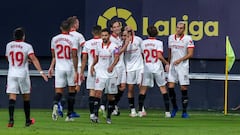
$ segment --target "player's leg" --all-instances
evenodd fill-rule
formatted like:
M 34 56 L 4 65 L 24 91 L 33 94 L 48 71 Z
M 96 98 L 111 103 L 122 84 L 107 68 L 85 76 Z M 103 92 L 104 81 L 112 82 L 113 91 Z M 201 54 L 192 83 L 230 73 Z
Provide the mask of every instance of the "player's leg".
M 175 117 L 176 114 L 178 110 L 178 107 L 176 101 L 176 94 L 174 89 L 176 80 L 178 80 L 177 77 L 176 71 L 172 68 L 172 65 L 170 65 L 170 67 L 168 75 L 168 87 L 169 97 L 171 101 L 173 108 L 171 114 L 172 119 L 174 117 Z
M 59 115 L 60 116 L 63 117 L 63 113 L 61 109 L 61 106 L 60 101 L 61 101 L 64 89 L 65 86 L 66 88 L 66 81 L 67 83 L 66 74 L 65 76 L 66 72 L 65 71 L 57 70 L 55 70 L 55 93 L 53 103 L 52 114 L 52 118 L 53 120 L 57 120 Z
M 26 122 L 25 123 L 26 128 L 27 127 L 35 123 L 35 122 L 34 118 L 30 119 L 30 94 L 23 94 L 24 109 Z
M 16 94 L 19 94 L 19 90 L 18 92 L 19 86 L 17 82 L 17 78 L 15 77 L 9 77 L 8 75 L 7 82 L 7 88 L 6 92 L 9 96 L 9 103 L 8 107 L 9 113 L 9 121 L 7 126 L 9 127 L 13 127 L 14 125 L 14 112 L 16 100 L 16 96 L 17 98 Z
M 106 120 L 107 124 L 111 124 L 112 123 L 111 118 L 111 116 L 115 106 L 115 93 L 116 95 L 118 91 L 117 86 L 117 82 L 116 84 L 117 78 L 109 78 L 106 84 L 105 91 L 106 94 L 108 94 L 108 102 L 107 121 Z
M 126 89 L 126 74 L 125 70 L 118 69 L 118 75 L 117 82 L 118 88 L 118 92 L 115 96 L 115 108 L 113 112 L 113 115 L 118 116 L 120 115 L 119 107 L 117 105 L 121 98 L 123 94 L 125 89 Z
M 10 93 L 9 96 L 9 108 L 8 106 L 9 112 L 9 120 L 8 127 L 13 127 L 14 125 L 14 113 L 16 98 L 16 94 Z
M 146 116 L 146 113 L 144 109 L 143 111 L 144 106 L 144 102 L 146 95 L 146 94 L 148 87 L 153 87 L 154 83 L 153 81 L 153 77 L 152 73 L 146 72 L 143 73 L 143 78 L 141 84 L 139 92 L 138 103 L 139 103 L 138 112 L 138 116 L 141 117 Z
M 146 116 L 146 113 L 147 112 L 143 111 L 144 101 L 146 96 L 146 92 L 148 88 L 148 86 L 141 86 L 140 88 L 138 100 L 139 104 L 138 112 L 138 116 L 141 117 Z
M 188 118 L 189 116 L 187 113 L 188 99 L 188 95 L 187 86 L 185 85 L 181 85 L 182 100 L 182 108 L 183 106 L 182 114 L 182 118 Z
M 137 115 L 135 107 L 135 103 L 133 102 L 135 102 L 134 95 L 134 86 L 136 83 L 136 71 L 129 71 L 131 72 L 127 72 L 127 81 L 128 93 L 128 97 L 129 107 L 131 111 L 129 115 L 129 116 L 134 117 L 138 116 Z
M 25 118 L 26 122 L 25 120 L 25 126 L 27 127 L 35 123 L 35 122 L 34 118 L 30 119 L 30 86 L 31 88 L 30 83 L 30 78 L 28 77 L 24 78 L 20 78 L 19 81 L 20 81 L 19 84 L 21 92 L 23 95 L 23 100 L 24 108 Z
M 88 77 L 87 75 L 86 86 L 89 91 L 89 107 L 90 115 L 90 119 L 94 117 L 95 116 L 94 111 L 94 107 L 95 93 L 95 89 L 94 91 L 95 85 L 95 77 L 92 77 L 90 74 Z
M 57 120 L 58 119 L 58 115 L 60 115 L 62 117 L 63 116 L 63 112 L 60 110 L 58 109 L 60 109 L 59 106 L 60 100 L 61 100 L 64 89 L 65 88 L 55 88 L 55 94 L 53 104 L 52 118 L 53 120 Z
M 106 80 L 107 79 L 103 78 L 96 77 L 95 85 L 95 89 L 94 102 L 94 107 L 93 111 L 95 115 L 96 116 L 92 119 L 91 117 L 91 121 L 97 123 L 98 123 L 98 111 L 99 113 L 98 109 L 99 110 L 101 98 L 102 98 L 103 90 L 105 87 Z
M 68 89 L 68 109 L 67 116 L 65 120 L 66 121 L 74 121 L 73 117 L 74 118 L 77 117 L 81 117 L 76 115 L 79 115 L 74 112 L 75 97 L 76 93 L 75 86 L 69 86 Z
M 182 114 L 182 118 L 188 118 L 189 116 L 187 112 L 188 100 L 188 86 L 190 83 L 189 76 L 188 78 L 189 73 L 189 69 L 187 68 L 183 68 L 180 70 L 178 70 L 178 74 L 179 78 L 180 87 L 182 95 L 182 109 L 183 107 Z
M 166 83 L 164 71 L 160 71 L 159 73 L 154 73 L 154 76 L 156 84 L 158 85 L 161 93 L 162 94 L 165 107 L 165 117 L 167 118 L 171 117 L 169 105 L 169 97 L 166 87 Z

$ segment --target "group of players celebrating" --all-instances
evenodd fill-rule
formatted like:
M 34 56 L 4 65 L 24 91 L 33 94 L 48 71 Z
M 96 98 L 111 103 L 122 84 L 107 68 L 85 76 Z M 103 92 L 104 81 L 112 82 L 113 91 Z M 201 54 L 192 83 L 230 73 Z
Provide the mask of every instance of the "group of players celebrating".
M 79 21 L 76 16 L 72 16 L 63 21 L 60 27 L 62 33 L 54 37 L 51 42 L 52 60 L 48 73 L 48 77 L 51 78 L 55 70 L 55 94 L 53 104 L 52 120 L 57 120 L 59 116 L 63 117 L 61 102 L 65 86 L 68 86 L 67 115 L 65 121 L 73 121 L 75 117 L 80 117 L 74 110 L 75 96 L 80 89 L 80 85 L 85 79 L 84 73 L 86 65 L 88 70 L 86 80 L 86 87 L 89 91 L 89 100 L 90 120 L 95 123 L 99 123 L 99 110 L 107 113 L 106 123 L 112 124 L 111 115 L 119 115 L 120 113 L 117 105 L 127 86 L 128 92 L 128 99 L 130 110 L 129 116 L 134 117 L 141 117 L 146 116 L 144 105 L 147 89 L 154 86 L 154 79 L 162 94 L 165 107 L 165 117 L 175 117 L 178 110 L 174 88 L 176 82 L 178 81 L 181 87 L 182 97 L 182 118 L 188 118 L 187 108 L 188 100 L 187 87 L 189 84 L 189 63 L 188 59 L 192 57 L 194 45 L 190 36 L 184 35 L 185 23 L 181 21 L 177 23 L 176 34 L 169 36 L 168 45 L 169 50 L 168 55 L 168 61 L 163 56 L 163 42 L 156 39 L 158 32 L 157 28 L 153 26 L 149 26 L 147 30 L 149 37 L 143 40 L 134 33 L 130 26 L 123 27 L 119 20 L 114 20 L 110 23 L 110 27 L 102 29 L 100 26 L 94 26 L 92 29 L 93 38 L 85 42 L 84 36 L 80 33 L 76 31 L 79 29 Z M 23 94 L 24 100 L 24 109 L 26 117 L 26 127 L 34 123 L 34 119 L 30 119 L 30 82 L 28 70 L 28 59 L 31 59 L 36 68 L 45 80 L 48 80 L 34 54 L 32 47 L 24 41 L 25 37 L 24 31 L 18 28 L 14 32 L 14 40 L 7 45 L 6 54 L 8 58 L 9 64 L 8 84 L 7 91 L 9 95 L 9 115 L 10 117 L 8 127 L 13 127 L 14 123 L 13 113 L 16 98 L 16 94 Z M 134 95 L 135 84 L 139 88 L 138 107 L 138 111 L 136 111 Z M 100 106 L 103 95 L 105 94 L 108 102 L 106 106 Z M 172 102 L 173 108 L 170 114 L 169 99 Z M 165 72 L 168 72 L 168 78 L 166 82 Z M 22 73 L 19 77 L 14 74 L 19 72 Z M 166 86 L 168 80 L 168 91 Z

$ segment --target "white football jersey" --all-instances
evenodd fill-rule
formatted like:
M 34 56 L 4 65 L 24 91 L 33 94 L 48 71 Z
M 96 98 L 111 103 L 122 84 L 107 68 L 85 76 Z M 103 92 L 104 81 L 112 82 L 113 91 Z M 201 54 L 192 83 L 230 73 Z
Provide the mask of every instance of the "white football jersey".
M 82 54 L 87 54 L 88 56 L 88 74 L 90 74 L 90 69 L 92 64 L 94 60 L 95 54 L 96 56 L 97 47 L 102 45 L 102 39 L 100 38 L 94 38 L 92 39 L 91 39 L 85 42 L 85 44 L 83 48 Z
M 154 38 L 149 38 L 145 40 L 143 40 L 141 47 L 144 58 L 144 72 L 158 73 L 159 71 L 163 70 L 163 66 L 161 61 L 160 60 L 157 55 L 158 52 L 163 53 L 163 42 Z
M 171 50 L 171 59 L 170 64 L 171 64 L 178 59 L 184 57 L 186 54 L 187 56 L 187 49 L 190 48 L 194 48 L 194 43 L 191 37 L 192 36 L 187 35 L 183 35 L 182 37 L 177 38 L 176 35 L 170 35 L 168 41 L 168 48 L 172 49 Z M 178 65 L 181 66 L 188 68 L 189 66 L 189 60 L 186 60 L 182 62 Z
M 117 77 L 117 75 L 115 69 L 115 67 L 111 73 L 110 74 L 107 70 L 108 68 L 114 61 L 114 56 L 117 54 L 119 54 L 119 50 L 117 45 L 111 42 L 108 45 L 104 46 L 101 44 L 101 45 L 97 47 L 96 56 L 98 56 L 98 63 L 95 65 L 96 77 L 103 78 L 110 78 Z
M 13 77 L 25 77 L 29 75 L 28 60 L 28 56 L 35 53 L 34 52 L 33 49 L 31 45 L 25 42 L 18 40 L 20 41 L 13 41 L 8 43 L 6 47 L 6 52 L 5 54 L 8 59 L 9 63 L 9 65 L 8 76 Z
M 71 31 L 70 34 L 71 35 L 75 38 L 76 41 L 77 39 L 78 49 L 78 67 L 81 67 L 81 56 L 83 45 L 84 47 L 85 40 L 84 36 L 80 33 L 76 31 Z
M 56 63 L 55 66 L 55 70 L 60 70 L 69 71 L 74 70 L 74 67 L 72 57 L 72 50 L 76 50 L 78 49 L 78 45 L 75 39 L 69 34 L 60 34 L 52 38 L 51 45 L 51 50 L 54 50 L 55 54 Z
M 116 36 L 112 34 L 110 37 L 110 41 L 116 44 L 119 48 L 120 50 L 122 47 L 122 45 L 123 43 L 119 36 Z M 119 57 L 119 61 L 116 66 L 117 67 L 124 67 L 125 69 L 124 58 L 124 53 L 122 53 Z
M 134 36 L 132 40 L 128 46 L 125 52 L 124 59 L 126 67 L 126 71 L 128 72 L 131 71 L 135 71 L 143 68 L 143 60 L 141 52 L 141 47 L 142 39 L 140 37 L 136 36 Z

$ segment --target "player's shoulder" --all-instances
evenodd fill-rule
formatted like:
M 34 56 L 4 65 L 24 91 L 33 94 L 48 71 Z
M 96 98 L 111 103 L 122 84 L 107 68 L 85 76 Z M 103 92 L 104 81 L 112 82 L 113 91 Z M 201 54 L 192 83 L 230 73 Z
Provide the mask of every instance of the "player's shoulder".
M 134 38 L 137 40 L 141 41 L 144 40 L 140 37 L 135 35 Z
M 184 35 L 184 39 L 191 40 L 192 40 L 192 39 L 191 35 Z
M 175 38 L 175 34 L 171 34 L 169 37 L 169 39 L 174 39 Z
M 75 31 L 71 31 L 70 34 L 71 35 L 81 38 L 84 38 L 83 34 L 79 33 L 81 32 Z

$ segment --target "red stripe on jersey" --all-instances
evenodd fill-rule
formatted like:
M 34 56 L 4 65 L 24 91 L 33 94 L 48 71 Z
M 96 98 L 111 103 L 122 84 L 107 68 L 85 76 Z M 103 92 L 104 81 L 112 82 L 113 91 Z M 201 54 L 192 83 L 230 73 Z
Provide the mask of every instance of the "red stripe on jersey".
M 34 54 L 35 53 L 31 53 L 29 54 L 27 55 L 29 56 Z
M 148 37 L 148 39 L 155 40 L 157 38 L 153 37 Z
M 186 47 L 189 48 L 195 48 L 195 46 L 188 46 L 190 47 Z
M 23 40 L 15 40 L 15 42 L 23 42 Z
M 62 32 L 62 34 L 67 35 L 69 35 L 69 32 Z
M 54 51 L 54 48 L 51 48 L 51 51 Z
M 82 52 L 82 54 L 89 54 L 86 52 Z
M 84 42 L 80 44 L 80 46 L 84 46 L 85 42 Z
M 72 48 L 72 50 L 79 50 L 76 48 Z
M 100 39 L 102 37 L 98 36 L 94 36 L 93 39 Z

